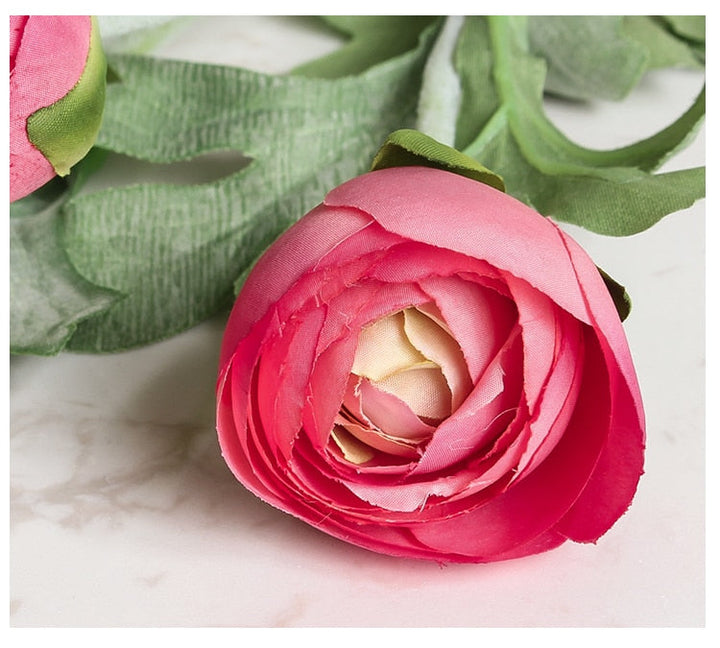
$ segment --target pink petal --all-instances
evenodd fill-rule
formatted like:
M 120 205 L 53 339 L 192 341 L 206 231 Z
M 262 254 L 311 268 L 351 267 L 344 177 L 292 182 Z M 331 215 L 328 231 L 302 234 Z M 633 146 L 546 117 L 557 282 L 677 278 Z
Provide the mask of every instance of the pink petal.
M 450 553 L 471 556 L 477 561 L 487 561 L 531 541 L 556 525 L 573 505 L 586 485 L 607 437 L 611 406 L 609 399 L 607 375 L 602 370 L 586 375 L 569 429 L 546 459 L 527 478 L 515 483 L 503 493 L 464 515 L 447 520 L 427 521 L 410 529 L 417 539 L 440 553 Z M 588 344 L 588 355 L 601 362 L 600 352 L 596 345 Z
M 518 329 L 515 334 L 511 335 L 506 344 L 486 370 L 467 399 L 455 413 L 438 426 L 413 474 L 423 475 L 443 469 L 478 452 L 486 445 L 493 442 L 502 431 L 506 422 L 501 415 L 505 412 L 517 409 L 522 383 L 521 359 L 522 347 Z
M 410 459 L 417 458 L 419 453 L 416 446 L 401 439 L 393 438 L 379 430 L 373 430 L 367 427 L 345 421 L 338 421 L 354 438 L 360 441 L 366 446 L 380 452 L 399 457 Z M 371 459 L 375 453 L 371 453 Z
M 240 385 L 244 382 L 244 373 L 238 370 L 231 361 L 222 374 L 219 384 L 217 416 L 217 430 L 223 456 L 236 478 L 255 494 L 278 508 L 286 508 L 287 504 L 277 495 L 278 489 L 275 484 L 276 478 L 273 470 L 248 441 L 248 421 L 247 417 L 248 395 Z
M 523 281 L 508 277 L 507 281 L 515 299 L 523 343 L 523 366 L 525 399 L 532 414 L 548 380 L 556 355 L 556 347 L 558 335 L 558 324 L 556 320 L 557 306 L 542 294 Z
M 318 345 L 320 352 L 329 344 L 352 331 L 356 339 L 361 328 L 366 326 L 386 315 L 427 300 L 427 296 L 415 284 L 385 284 L 371 280 L 347 286 L 328 302 L 328 317 Z
M 357 389 L 348 390 L 344 402 L 353 407 L 359 407 L 360 413 L 367 422 L 391 436 L 411 441 L 417 443 L 428 439 L 436 429 L 419 419 L 407 403 L 397 396 L 385 391 L 365 379 L 359 381 Z
M 526 451 L 517 466 L 517 478 L 522 478 L 542 462 L 559 441 L 567 426 L 574 410 L 582 380 L 584 361 L 584 350 L 582 325 L 565 313 L 558 313 L 560 326 L 557 353 L 551 372 L 529 424 L 532 432 Z
M 337 243 L 320 257 L 315 264 L 313 271 L 327 269 L 333 270 L 336 266 L 346 264 L 349 259 L 356 259 L 369 254 L 374 255 L 405 243 L 404 239 L 387 231 L 373 221 L 365 227 L 348 235 Z
M 334 189 L 326 195 L 325 204 L 334 207 L 353 207 L 369 214 L 387 230 L 410 240 L 456 251 L 489 263 L 527 281 L 581 321 L 589 324 L 589 316 L 562 238 L 554 224 L 524 204 L 493 188 L 450 172 L 420 166 L 383 169 L 360 176 Z
M 316 448 L 320 449 L 327 446 L 330 432 L 333 427 L 335 418 L 342 405 L 354 352 L 356 339 L 350 335 L 336 341 L 321 352 L 315 360 L 312 372 L 308 382 L 305 401 L 302 414 L 302 425 L 304 432 Z
M 440 315 L 463 352 L 471 380 L 476 382 L 506 341 L 517 319 L 515 307 L 512 302 L 490 289 L 476 283 L 456 277 L 430 277 L 420 281 L 420 287 L 430 297 L 437 308 Z
M 606 288 L 594 265 L 582 248 L 569 237 L 561 232 L 582 283 L 582 288 L 598 337 L 608 371 L 610 398 L 613 404 L 607 441 L 603 447 L 594 471 L 586 487 L 573 508 L 558 527 L 561 532 L 578 542 L 593 542 L 612 526 L 630 505 L 643 469 L 645 433 L 645 423 L 639 387 L 626 337 Z M 593 371 L 592 365 L 588 363 L 588 371 Z
M 425 481 L 414 481 L 409 483 L 379 484 L 358 481 L 346 482 L 347 487 L 360 498 L 373 505 L 399 512 L 416 512 L 420 515 L 427 509 L 427 515 L 421 518 L 428 521 L 439 518 L 434 508 L 448 509 L 448 502 L 458 505 L 454 507 L 462 511 L 464 507 L 473 508 L 471 497 L 495 484 L 509 474 L 523 452 L 529 436 L 527 425 L 525 430 L 514 438 L 508 447 L 479 470 L 475 465 L 469 468 L 460 468 L 449 474 L 427 475 Z
M 268 440 L 286 460 L 290 456 L 294 440 L 301 430 L 302 414 L 306 399 L 306 391 L 315 359 L 315 350 L 320 330 L 324 320 L 324 311 L 320 308 L 296 314 L 293 320 L 285 323 L 281 331 L 264 342 L 258 366 L 257 396 L 260 419 L 264 427 L 269 433 Z
M 409 513 L 422 508 L 430 496 L 447 496 L 453 494 L 456 489 L 452 479 L 437 479 L 427 482 L 403 484 L 389 486 L 346 482 L 347 488 L 360 498 L 372 505 L 389 511 Z
M 392 254 L 385 255 L 380 263 L 370 271 L 369 277 L 388 283 L 398 283 L 417 282 L 428 277 L 447 277 L 458 276 L 463 273 L 495 280 L 500 277 L 499 272 L 485 261 L 468 257 L 448 249 L 404 239 L 388 232 L 387 236 L 393 236 L 401 242 L 392 248 Z M 375 227 L 381 227 L 375 222 Z
M 51 16 L 33 15 L 26 18 L 19 46 L 15 45 L 15 65 L 11 74 L 12 111 L 28 115 L 61 99 L 74 87 L 84 70 L 90 43 L 91 21 L 90 16 Z M 11 27 L 19 25 L 24 17 L 12 17 Z
M 368 226 L 372 221 L 367 215 L 355 210 L 329 209 L 320 206 L 310 212 L 292 228 L 284 233 L 266 252 L 256 264 L 247 279 L 230 315 L 220 354 L 220 366 L 224 365 L 232 354 L 239 341 L 247 335 L 252 325 L 264 316 L 272 305 L 279 301 L 292 285 L 310 270 L 322 257 L 352 234 Z
M 30 17 L 28 16 L 20 16 L 10 15 L 9 43 L 10 67 L 10 73 L 14 72 L 15 61 L 26 25 Z

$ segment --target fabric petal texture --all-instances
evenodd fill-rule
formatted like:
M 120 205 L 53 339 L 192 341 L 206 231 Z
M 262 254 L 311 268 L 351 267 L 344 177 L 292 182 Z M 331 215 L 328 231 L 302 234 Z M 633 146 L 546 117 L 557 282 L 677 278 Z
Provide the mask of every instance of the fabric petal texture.
M 512 559 L 553 549 L 567 540 L 595 543 L 630 506 L 643 466 L 645 425 L 640 392 L 620 318 L 599 272 L 587 254 L 553 222 L 495 188 L 443 170 L 415 166 L 378 169 L 333 189 L 323 202 L 282 235 L 251 271 L 230 315 L 222 345 L 217 390 L 217 429 L 223 456 L 238 480 L 266 502 L 342 540 L 383 554 L 445 562 L 487 562 Z
M 101 124 L 105 96 L 106 64 L 95 20 L 88 16 L 10 16 L 10 201 L 14 202 L 37 189 L 57 175 L 66 175 L 72 165 L 82 159 L 93 145 Z

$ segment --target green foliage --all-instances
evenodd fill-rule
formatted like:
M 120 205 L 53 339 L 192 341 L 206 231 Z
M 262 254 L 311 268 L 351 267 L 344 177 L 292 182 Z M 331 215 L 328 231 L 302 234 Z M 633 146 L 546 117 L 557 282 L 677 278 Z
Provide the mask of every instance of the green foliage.
M 428 27 L 437 22 L 437 18 L 432 16 L 327 16 L 322 19 L 326 24 L 350 39 L 345 46 L 333 53 L 295 68 L 292 73 L 306 77 L 332 79 L 359 74 L 378 64 L 398 56 L 417 47 L 420 36 Z
M 81 321 L 105 310 L 120 299 L 121 295 L 93 284 L 80 275 L 72 265 L 62 243 L 58 213 L 62 203 L 62 197 L 41 208 L 40 201 L 35 202 L 36 212 L 27 214 L 23 205 L 11 210 L 10 229 L 10 332 L 11 348 L 14 353 L 52 355 L 61 351 Z
M 542 100 L 547 63 L 528 52 L 528 21 L 522 17 L 468 18 L 456 50 L 456 62 L 467 99 L 463 102 L 458 120 L 459 148 L 504 178 L 508 193 L 532 206 L 545 215 L 576 224 L 599 233 L 618 236 L 634 234 L 652 225 L 665 215 L 690 206 L 705 194 L 705 169 L 701 168 L 658 174 L 651 173 L 693 138 L 705 114 L 705 92 L 701 93 L 691 107 L 675 122 L 655 135 L 628 146 L 612 150 L 591 150 L 574 143 L 558 130 L 545 115 Z
M 441 22 L 433 17 L 327 17 L 324 22 L 350 37 L 346 46 L 283 77 L 236 68 L 117 54 L 109 56 L 110 70 L 103 125 L 91 155 L 74 167 L 69 182 L 57 180 L 11 207 L 11 352 L 48 355 L 66 348 L 94 352 L 116 351 L 153 342 L 187 329 L 228 306 L 239 282 L 263 250 L 283 231 L 317 203 L 334 186 L 369 169 L 380 144 L 393 133 L 374 165 L 428 163 L 493 182 L 543 213 L 608 235 L 636 233 L 705 194 L 705 168 L 657 174 L 655 170 L 694 136 L 706 110 L 703 92 L 685 114 L 657 135 L 615 151 L 592 151 L 572 143 L 553 126 L 543 112 L 543 91 L 579 100 L 625 96 L 647 68 L 662 66 L 703 66 L 705 22 L 701 17 L 467 17 L 456 45 L 455 64 L 462 85 L 454 150 L 414 131 L 424 66 Z M 189 184 L 151 182 L 91 191 L 78 189 L 98 168 L 107 151 L 146 164 L 172 165 L 230 152 L 251 162 L 221 178 Z M 620 311 L 626 314 L 630 302 L 623 288 L 603 274 Z
M 616 100 L 626 96 L 645 72 L 648 55 L 644 46 L 623 32 L 623 18 L 619 16 L 530 16 L 528 22 L 529 51 L 534 55 L 545 59 L 547 64 L 547 75 L 545 81 L 545 92 L 578 99 L 602 98 Z
M 625 17 L 623 25 L 624 32 L 642 46 L 647 53 L 647 68 L 656 68 L 673 67 L 702 68 L 704 56 L 704 45 L 677 36 L 670 28 L 670 24 L 665 20 L 659 17 L 634 15 Z M 704 41 L 704 19 L 703 21 L 703 43 Z

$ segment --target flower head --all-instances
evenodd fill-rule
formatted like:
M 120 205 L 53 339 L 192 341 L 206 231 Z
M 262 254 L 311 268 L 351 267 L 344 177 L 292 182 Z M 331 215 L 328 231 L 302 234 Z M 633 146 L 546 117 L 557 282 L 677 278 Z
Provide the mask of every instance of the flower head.
M 488 562 L 544 551 L 570 539 L 587 543 L 601 537 L 630 505 L 643 466 L 644 422 L 639 390 L 622 326 L 603 280 L 587 254 L 551 221 L 498 190 L 446 171 L 419 166 L 377 170 L 341 185 L 275 243 L 254 268 L 236 302 L 223 341 L 218 389 L 218 432 L 225 459 L 237 477 L 259 497 L 333 535 L 366 548 L 398 556 L 465 562 Z

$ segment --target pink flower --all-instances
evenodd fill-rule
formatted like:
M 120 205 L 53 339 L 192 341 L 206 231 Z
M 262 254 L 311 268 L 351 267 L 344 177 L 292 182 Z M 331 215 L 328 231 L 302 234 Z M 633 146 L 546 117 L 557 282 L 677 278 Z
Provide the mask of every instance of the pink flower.
M 106 64 L 100 45 L 95 22 L 88 16 L 10 16 L 10 202 L 18 200 L 46 183 L 56 175 L 66 175 L 72 165 L 84 157 L 94 142 L 100 126 L 104 101 Z
M 555 224 L 504 193 L 459 175 L 420 166 L 374 171 L 341 185 L 286 233 L 263 256 L 249 276 L 231 314 L 223 340 L 218 387 L 217 428 L 224 457 L 237 478 L 260 498 L 332 535 L 371 550 L 399 556 L 462 562 L 496 561 L 542 552 L 569 540 L 594 543 L 626 511 L 632 499 L 643 465 L 644 421 L 640 394 L 623 328 L 603 280 L 588 255 Z

